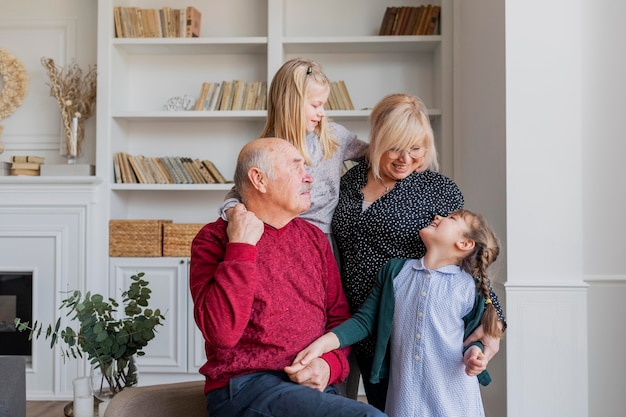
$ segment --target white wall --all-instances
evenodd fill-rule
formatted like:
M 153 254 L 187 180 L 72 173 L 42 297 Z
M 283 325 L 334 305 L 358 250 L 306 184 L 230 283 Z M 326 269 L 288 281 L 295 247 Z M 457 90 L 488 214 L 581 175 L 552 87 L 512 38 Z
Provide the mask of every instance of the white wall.
M 626 94 L 626 55 L 624 51 L 626 3 L 619 0 L 584 0 L 582 26 L 584 35 L 582 40 L 583 62 L 582 68 L 583 76 L 582 149 L 583 171 L 583 268 L 585 279 L 589 284 L 588 298 L 589 402 L 590 416 L 607 417 L 623 415 L 626 408 L 626 397 L 623 392 L 626 381 L 626 361 L 623 348 L 626 344 L 626 333 L 618 323 L 623 323 L 626 318 L 626 245 L 623 240 L 626 230 L 626 220 L 623 214 L 626 203 L 626 176 L 624 172 L 624 156 L 626 152 L 626 143 L 624 131 L 624 98 Z
M 10 116 L 0 122 L 4 127 L 4 133 L 0 139 L 5 143 L 5 153 L 0 155 L 0 161 L 7 161 L 10 154 L 33 154 L 45 157 L 47 163 L 64 163 L 63 158 L 59 154 L 59 144 L 62 130 L 60 113 L 55 98 L 50 96 L 49 79 L 39 60 L 45 56 L 53 59 L 58 66 L 66 65 L 73 59 L 85 70 L 97 62 L 96 38 L 97 34 L 97 0 L 27 0 L 13 1 L 5 0 L 0 2 L 0 47 L 6 49 L 22 62 L 28 74 L 29 82 L 27 94 L 21 106 Z M 84 152 L 78 163 L 95 163 L 95 117 L 93 116 L 85 122 Z
M 455 151 L 454 178 L 464 194 L 466 207 L 481 213 L 486 217 L 500 240 L 501 252 L 497 261 L 490 269 L 492 284 L 506 312 L 506 299 L 504 285 L 507 279 L 506 181 L 505 150 L 505 95 L 504 40 L 504 3 L 498 0 L 455 1 L 454 50 L 454 137 Z M 500 352 L 490 363 L 489 370 L 494 382 L 487 387 L 481 388 L 486 416 L 506 416 L 506 341 L 506 337 L 501 341 Z

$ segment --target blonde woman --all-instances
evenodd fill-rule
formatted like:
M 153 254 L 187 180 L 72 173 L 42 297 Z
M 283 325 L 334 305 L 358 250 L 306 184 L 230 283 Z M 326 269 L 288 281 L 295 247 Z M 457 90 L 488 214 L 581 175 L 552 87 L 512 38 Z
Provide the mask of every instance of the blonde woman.
M 425 106 L 419 98 L 405 94 L 392 94 L 383 98 L 372 110 L 369 150 L 365 162 L 355 166 L 342 177 L 339 200 L 332 222 L 332 229 L 341 257 L 341 273 L 344 290 L 352 313 L 357 312 L 372 291 L 377 273 L 386 262 L 393 258 L 408 258 L 419 259 L 425 255 L 425 246 L 417 232 L 430 224 L 436 216 L 445 216 L 463 207 L 464 201 L 461 191 L 451 179 L 437 172 L 438 166 L 434 137 Z M 382 377 L 378 383 L 371 383 L 369 378 L 362 378 L 368 402 L 381 410 L 385 409 L 388 379 Z M 362 374 L 370 376 L 375 345 L 374 338 L 368 338 L 354 346 L 353 350 Z M 499 340 L 482 335 L 481 327 L 468 340 L 481 339 L 486 346 L 485 355 L 489 359 L 499 350 Z M 492 294 L 491 298 L 502 320 L 502 312 L 496 296 Z

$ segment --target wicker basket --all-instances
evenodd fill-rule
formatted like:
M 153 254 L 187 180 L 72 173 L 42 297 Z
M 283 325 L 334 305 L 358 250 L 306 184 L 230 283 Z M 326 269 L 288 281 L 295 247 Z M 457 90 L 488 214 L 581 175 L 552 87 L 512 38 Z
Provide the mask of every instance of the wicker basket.
M 163 225 L 171 223 L 173 220 L 110 220 L 109 229 L 109 256 L 114 257 L 158 257 L 162 256 L 163 239 Z
M 163 225 L 164 234 L 163 243 L 163 256 L 168 257 L 189 257 L 191 254 L 191 243 L 195 236 L 204 225 L 199 223 L 183 224 L 172 223 Z

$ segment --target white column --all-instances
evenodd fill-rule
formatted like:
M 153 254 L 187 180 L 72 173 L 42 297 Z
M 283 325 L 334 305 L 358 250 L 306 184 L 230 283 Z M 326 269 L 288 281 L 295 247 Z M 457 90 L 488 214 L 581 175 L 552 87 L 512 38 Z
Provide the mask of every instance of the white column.
M 588 416 L 587 321 L 586 285 L 583 280 L 582 141 L 582 56 L 581 49 L 583 0 L 506 1 L 506 128 L 508 280 L 507 285 L 507 367 L 508 417 L 525 416 Z

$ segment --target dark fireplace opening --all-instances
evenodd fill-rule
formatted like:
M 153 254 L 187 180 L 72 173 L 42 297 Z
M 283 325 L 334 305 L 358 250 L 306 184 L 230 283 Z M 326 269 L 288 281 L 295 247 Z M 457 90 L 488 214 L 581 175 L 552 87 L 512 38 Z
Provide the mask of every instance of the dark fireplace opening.
M 28 332 L 18 332 L 14 324 L 15 317 L 19 317 L 23 321 L 28 321 L 32 323 L 32 297 L 33 291 L 32 272 L 0 272 L 0 355 L 19 355 L 30 356 L 32 353 L 32 344 L 28 337 Z

